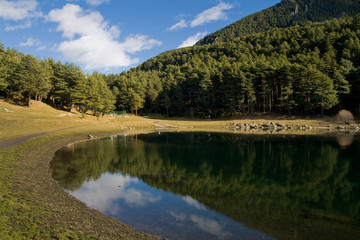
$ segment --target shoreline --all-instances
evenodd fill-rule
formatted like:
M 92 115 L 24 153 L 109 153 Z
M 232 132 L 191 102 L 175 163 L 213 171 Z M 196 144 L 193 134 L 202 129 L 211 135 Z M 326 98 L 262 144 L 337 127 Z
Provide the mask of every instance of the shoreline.
M 194 129 L 183 129 L 182 131 L 171 129 L 155 129 L 151 130 L 132 130 L 121 132 L 115 132 L 111 134 L 107 134 L 104 136 L 100 135 L 92 139 L 83 139 L 76 141 L 68 143 L 71 144 L 75 144 L 79 142 L 80 141 L 86 141 L 97 140 L 109 137 L 114 136 L 122 135 L 129 136 L 136 134 L 141 134 L 163 132 L 193 132 Z M 312 135 L 319 136 L 331 136 L 338 135 L 343 136 L 343 132 L 338 131 L 334 132 L 326 132 L 319 134 L 314 134 Z M 271 135 L 276 137 L 277 136 L 281 137 L 284 133 L 277 134 L 273 134 L 264 133 L 256 135 L 261 135 L 269 137 Z M 199 131 L 208 132 L 213 132 L 214 129 L 198 129 Z M 245 133 L 237 132 L 227 132 L 225 133 L 234 134 L 243 134 Z M 345 136 L 359 134 L 354 132 L 349 134 L 345 134 Z M 293 135 L 294 136 L 300 136 L 304 134 L 298 134 L 288 133 Z M 251 135 L 255 133 L 252 132 L 246 132 L 247 135 Z M 339 141 L 338 140 L 339 145 L 341 145 Z M 221 131 L 219 132 L 223 132 L 225 131 Z M 217 132 L 219 131 L 214 131 Z
M 13 146 L 6 150 L 0 151 L 0 155 L 12 154 L 16 157 L 10 163 L 10 178 L 8 179 L 11 185 L 10 190 L 21 206 L 19 210 L 24 211 L 25 219 L 24 216 L 12 216 L 8 213 L 9 218 L 20 218 L 19 221 L 34 221 L 40 223 L 28 229 L 26 228 L 20 230 L 17 234 L 31 238 L 53 238 L 70 237 L 84 239 L 162 239 L 159 237 L 150 235 L 150 234 L 137 232 L 134 228 L 125 224 L 94 209 L 91 209 L 82 202 L 69 194 L 53 179 L 49 170 L 49 166 L 55 154 L 61 147 L 81 141 L 89 141 L 88 134 L 76 132 L 64 133 L 64 131 L 59 131 L 32 138 L 25 142 Z M 244 132 L 229 130 L 223 128 L 215 129 L 193 128 L 171 129 L 132 129 L 126 130 L 95 132 L 88 131 L 99 139 L 111 136 L 124 134 L 128 135 L 162 131 L 205 131 L 224 132 L 240 134 L 281 135 L 285 132 L 271 134 L 263 132 L 248 131 Z M 312 131 L 304 132 L 301 131 L 296 134 L 289 132 L 287 134 L 299 135 L 308 134 Z M 327 132 L 319 134 L 314 132 L 314 135 L 322 135 L 335 134 L 340 132 Z M 27 235 L 33 231 L 35 235 Z M 25 203 L 25 210 L 21 209 Z M 6 226 L 11 228 L 14 226 Z
M 46 116 L 44 125 L 26 132 L 25 136 L 7 135 L 0 142 L 0 146 L 8 141 L 7 146 L 0 149 L 0 209 L 0 239 L 16 238 L 27 239 L 127 239 L 161 239 L 160 237 L 138 232 L 132 227 L 126 225 L 115 219 L 88 207 L 84 203 L 68 194 L 51 176 L 49 165 L 54 156 L 55 152 L 64 146 L 80 141 L 88 140 L 88 136 L 92 134 L 96 138 L 102 138 L 119 134 L 136 134 L 152 132 L 177 131 L 185 132 L 196 131 L 224 132 L 238 134 L 271 135 L 324 135 L 342 133 L 358 134 L 359 130 L 327 128 L 330 124 L 334 126 L 341 125 L 336 122 L 323 119 L 314 120 L 292 119 L 287 120 L 277 119 L 202 120 L 150 119 L 132 116 L 125 118 L 105 119 L 98 121 L 89 117 L 85 121 L 74 117 L 59 121 L 56 126 L 49 130 L 46 124 L 52 123 L 54 118 Z M 271 123 L 287 126 L 293 125 L 295 127 L 282 127 L 281 131 L 273 127 L 261 129 L 257 126 Z M 17 128 L 28 126 L 26 115 L 17 117 L 23 121 Z M 26 114 L 33 109 L 21 110 Z M 57 116 L 59 112 L 57 110 L 52 116 Z M 45 110 L 34 110 L 41 113 Z M 297 126 L 311 126 L 298 128 Z M 16 119 L 14 115 L 11 119 Z
M 6 217 L 9 222 L 4 222 L 2 228 L 0 225 L 0 238 L 11 238 L 48 239 L 52 238 L 59 239 L 67 238 L 84 239 L 162 239 L 145 233 L 136 232 L 134 228 L 126 225 L 117 220 L 88 207 L 84 203 L 68 194 L 51 176 L 49 169 L 49 165 L 56 151 L 68 144 L 87 139 L 87 135 L 81 134 L 72 134 L 69 136 L 54 136 L 48 135 L 44 137 L 34 138 L 23 144 L 16 145 L 6 150 L 0 152 L 0 157 L 9 154 L 15 155 L 16 164 L 9 166 L 10 173 L 5 184 L 10 184 L 9 193 L 4 192 L 0 197 L 0 200 L 4 205 L 17 204 L 14 208 L 4 212 L 4 209 L 0 209 L 2 215 Z M 96 133 L 97 136 L 105 136 L 109 133 Z

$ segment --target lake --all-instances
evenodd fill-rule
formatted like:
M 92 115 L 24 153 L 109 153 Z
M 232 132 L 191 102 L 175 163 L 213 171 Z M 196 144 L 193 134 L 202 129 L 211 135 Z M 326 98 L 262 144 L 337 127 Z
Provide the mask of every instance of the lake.
M 204 132 L 157 132 L 127 136 L 122 135 L 71 144 L 57 151 L 50 167 L 53 177 L 67 192 L 91 207 L 124 223 L 134 227 L 139 231 L 146 232 L 170 239 L 360 239 L 360 136 L 349 133 L 326 135 L 258 135 Z

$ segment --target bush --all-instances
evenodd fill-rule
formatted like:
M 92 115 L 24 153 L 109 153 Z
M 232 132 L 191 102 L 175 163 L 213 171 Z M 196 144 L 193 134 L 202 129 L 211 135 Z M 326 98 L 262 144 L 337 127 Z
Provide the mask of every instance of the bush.
M 352 113 L 350 111 L 346 110 L 340 110 L 338 114 L 337 115 L 338 120 L 344 122 L 344 123 L 349 124 L 353 123 L 354 119 L 354 117 Z

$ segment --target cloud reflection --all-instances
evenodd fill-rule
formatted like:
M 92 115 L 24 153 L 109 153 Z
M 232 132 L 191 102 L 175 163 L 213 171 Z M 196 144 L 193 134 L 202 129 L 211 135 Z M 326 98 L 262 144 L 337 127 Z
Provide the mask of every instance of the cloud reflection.
M 69 193 L 78 199 L 86 203 L 90 207 L 98 210 L 104 213 L 108 213 L 112 215 L 116 215 L 120 213 L 121 209 L 117 201 L 121 199 L 129 205 L 132 206 L 142 207 L 147 205 L 161 200 L 161 196 L 155 196 L 149 192 L 138 190 L 133 188 L 129 188 L 129 184 L 138 182 L 139 180 L 135 178 L 131 178 L 130 176 L 114 175 L 106 173 L 101 176 L 97 181 L 91 181 L 84 183 L 82 187 L 79 190 Z
M 202 210 L 206 209 L 204 205 L 200 203 L 196 200 L 189 196 L 185 196 L 184 198 L 183 196 L 183 199 L 187 204 L 196 208 L 200 210 Z
M 169 214 L 173 217 L 175 218 L 176 222 L 180 222 L 189 225 L 189 224 L 196 227 L 200 230 L 214 236 L 218 239 L 231 239 L 233 236 L 233 234 L 229 232 L 224 230 L 224 226 L 222 224 L 215 220 L 202 216 L 194 214 L 188 215 L 184 213 L 180 212 L 170 211 Z
M 187 217 L 187 215 L 183 213 L 178 213 L 174 211 L 170 211 L 170 215 L 174 217 L 176 221 L 179 221 L 183 222 Z
M 216 236 L 219 239 L 227 239 L 232 237 L 233 235 L 229 232 L 223 230 L 223 226 L 218 222 L 214 220 L 207 218 L 195 215 L 191 215 L 190 217 L 191 221 L 195 223 L 200 229 L 206 232 Z

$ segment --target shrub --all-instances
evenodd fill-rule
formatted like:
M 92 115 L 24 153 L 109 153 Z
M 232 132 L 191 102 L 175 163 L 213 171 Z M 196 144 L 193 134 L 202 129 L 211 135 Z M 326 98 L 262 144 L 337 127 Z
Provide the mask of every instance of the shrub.
M 338 120 L 343 122 L 347 124 L 351 124 L 354 120 L 354 116 L 353 115 L 350 111 L 346 110 L 340 110 L 338 114 L 337 115 Z

